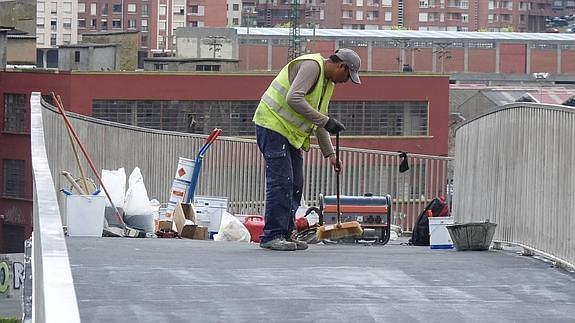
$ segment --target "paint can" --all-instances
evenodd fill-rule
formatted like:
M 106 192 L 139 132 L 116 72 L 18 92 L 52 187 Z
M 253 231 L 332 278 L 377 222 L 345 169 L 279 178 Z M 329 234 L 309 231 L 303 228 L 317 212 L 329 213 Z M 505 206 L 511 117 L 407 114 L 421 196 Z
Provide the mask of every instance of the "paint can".
M 195 162 L 194 160 L 182 157 L 179 157 L 178 165 L 175 177 L 175 179 L 182 181 L 190 182 L 192 177 L 192 175 L 194 168 Z

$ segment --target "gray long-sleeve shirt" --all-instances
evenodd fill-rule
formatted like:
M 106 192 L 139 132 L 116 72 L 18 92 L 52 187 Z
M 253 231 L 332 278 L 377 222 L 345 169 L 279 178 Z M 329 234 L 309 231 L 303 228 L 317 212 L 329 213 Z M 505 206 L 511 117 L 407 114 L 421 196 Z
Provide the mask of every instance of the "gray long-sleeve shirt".
M 317 126 L 315 133 L 321 150 L 325 158 L 335 153 L 330 137 L 328 132 L 323 128 L 329 119 L 328 117 L 312 107 L 305 99 L 305 95 L 312 91 L 316 84 L 319 78 L 321 70 L 316 61 L 312 60 L 305 60 L 294 63 L 289 69 L 289 80 L 291 85 L 286 98 L 288 104 L 297 112 Z

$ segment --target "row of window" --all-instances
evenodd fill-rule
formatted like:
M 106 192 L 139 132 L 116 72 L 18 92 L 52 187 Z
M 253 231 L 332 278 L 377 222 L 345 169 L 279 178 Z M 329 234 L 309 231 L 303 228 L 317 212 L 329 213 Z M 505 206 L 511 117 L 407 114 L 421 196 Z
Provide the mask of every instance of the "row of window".
M 93 116 L 101 119 L 150 128 L 191 133 L 209 133 L 214 127 L 224 128 L 228 136 L 254 136 L 254 128 L 252 118 L 258 102 L 254 101 L 150 101 L 125 100 L 93 100 Z M 384 101 L 376 102 L 352 101 L 344 102 L 331 102 L 329 114 L 346 124 L 346 136 L 428 136 L 428 101 L 390 102 Z

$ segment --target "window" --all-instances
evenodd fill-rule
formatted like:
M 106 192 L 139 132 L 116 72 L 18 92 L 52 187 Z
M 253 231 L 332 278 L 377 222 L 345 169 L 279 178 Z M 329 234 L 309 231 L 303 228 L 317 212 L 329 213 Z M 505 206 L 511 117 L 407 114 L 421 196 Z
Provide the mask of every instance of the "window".
M 78 19 L 78 28 L 86 28 L 86 20 L 84 19 Z
M 51 34 L 50 41 L 50 45 L 52 46 L 56 46 L 57 44 L 57 34 Z
M 469 18 L 468 14 L 461 14 L 461 21 L 465 23 L 468 23 L 469 22 Z
M 148 31 L 148 21 L 144 19 L 142 20 L 141 21 L 141 31 Z
M 92 3 L 91 5 L 90 3 L 90 11 L 91 15 L 96 15 L 97 13 L 97 5 L 96 3 Z
M 234 18 L 232 19 L 232 23 L 234 26 L 238 26 L 239 24 L 239 18 Z
M 44 1 L 38 1 L 37 4 L 37 13 L 44 13 L 45 11 L 45 5 Z
M 192 5 L 190 8 L 190 12 L 196 14 L 198 13 L 198 6 L 196 5 Z
M 392 5 L 392 0 L 382 0 L 382 6 L 385 7 L 391 7 Z
M 103 15 L 108 15 L 109 10 L 108 9 L 108 3 L 104 3 L 102 6 L 101 13 Z
M 159 30 L 166 30 L 166 21 L 159 21 L 159 22 L 158 26 Z
M 352 18 L 353 14 L 354 13 L 350 10 L 343 10 L 342 13 L 342 18 Z
M 80 51 L 75 51 L 74 54 L 74 61 L 75 63 L 79 63 L 80 61 L 81 54 Z
M 71 42 L 71 34 L 63 34 L 62 36 L 63 44 L 70 44 Z
M 148 35 L 142 35 L 141 38 L 141 46 L 144 47 L 148 47 Z
M 102 19 L 101 22 L 101 30 L 107 30 L 108 28 L 108 26 L 107 19 Z
M 239 4 L 233 4 L 233 11 L 239 11 Z
M 51 30 L 53 31 L 57 31 L 57 21 L 55 20 L 51 20 Z
M 19 160 L 3 159 L 4 177 L 4 185 L 3 190 L 4 196 L 19 197 L 25 197 L 25 193 L 24 188 L 25 184 L 24 179 L 25 179 L 24 168 L 25 164 L 24 160 Z
M 363 0 L 356 0 L 356 6 L 361 7 L 359 6 L 363 6 Z
M 63 5 L 63 9 L 65 13 L 71 13 L 72 11 L 72 3 L 70 2 L 64 2 Z
M 419 8 L 428 8 L 429 6 L 429 4 L 427 0 L 420 0 L 419 3 Z
M 196 65 L 196 71 L 220 71 L 220 65 Z
M 37 29 L 44 29 L 45 26 L 43 21 L 38 21 L 37 24 Z
M 26 121 L 26 117 L 27 113 L 25 104 L 26 98 L 26 94 L 8 94 L 4 94 L 4 131 L 7 132 L 25 133 L 29 132 L 28 124 Z
M 115 29 L 120 29 L 122 28 L 121 21 L 120 19 L 113 19 L 112 22 L 112 28 Z
M 136 29 L 136 20 L 132 19 L 128 20 L 128 29 Z
M 86 8 L 85 3 L 78 3 L 78 13 L 85 13 Z
M 387 21 L 392 21 L 392 12 L 385 12 L 384 16 L 384 20 Z
M 128 13 L 135 13 L 136 11 L 136 4 L 128 4 Z
M 141 13 L 143 17 L 148 16 L 148 4 L 142 4 L 141 7 Z
M 419 22 L 427 22 L 428 20 L 428 13 L 419 13 Z
M 51 2 L 50 5 L 50 10 L 51 14 L 57 14 L 58 3 L 56 2 Z
M 95 19 L 91 19 L 91 23 L 90 25 L 91 29 L 95 29 L 97 25 L 97 19 L 93 18 Z
M 166 5 L 161 5 L 159 9 L 159 15 L 166 15 L 167 10 L 166 9 Z
M 154 63 L 154 70 L 157 71 L 168 70 L 168 64 L 158 63 Z
M 113 4 L 112 8 L 112 12 L 115 13 L 122 13 L 122 5 L 120 4 Z
M 72 21 L 72 19 L 70 18 L 63 18 L 63 28 L 66 29 L 71 29 Z
M 358 10 L 357 12 L 356 10 L 356 20 L 363 20 L 363 11 Z

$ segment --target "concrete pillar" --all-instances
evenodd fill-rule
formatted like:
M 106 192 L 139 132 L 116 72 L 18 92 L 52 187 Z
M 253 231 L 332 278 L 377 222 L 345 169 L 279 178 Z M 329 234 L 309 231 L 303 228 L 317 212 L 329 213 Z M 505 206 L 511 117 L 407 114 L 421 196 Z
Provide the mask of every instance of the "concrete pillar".
M 467 43 L 464 43 L 464 72 L 466 73 L 468 72 L 469 58 L 468 59 L 469 52 L 469 48 Z
M 437 46 L 433 45 L 432 50 L 432 72 L 437 72 Z
M 557 74 L 561 74 L 562 70 L 561 66 L 562 64 L 561 58 L 562 54 L 561 44 L 557 44 Z
M 367 62 L 367 71 L 372 71 L 372 55 L 373 41 L 369 40 L 368 39 L 368 43 Z
M 273 48 L 272 43 L 273 43 L 272 39 L 268 39 L 267 46 L 267 70 L 270 71 L 272 70 L 273 56 Z
M 531 73 L 531 43 L 527 43 L 526 48 L 526 73 L 529 74 Z
M 496 55 L 495 68 L 495 73 L 500 73 L 500 44 L 501 43 L 497 42 L 495 44 Z

